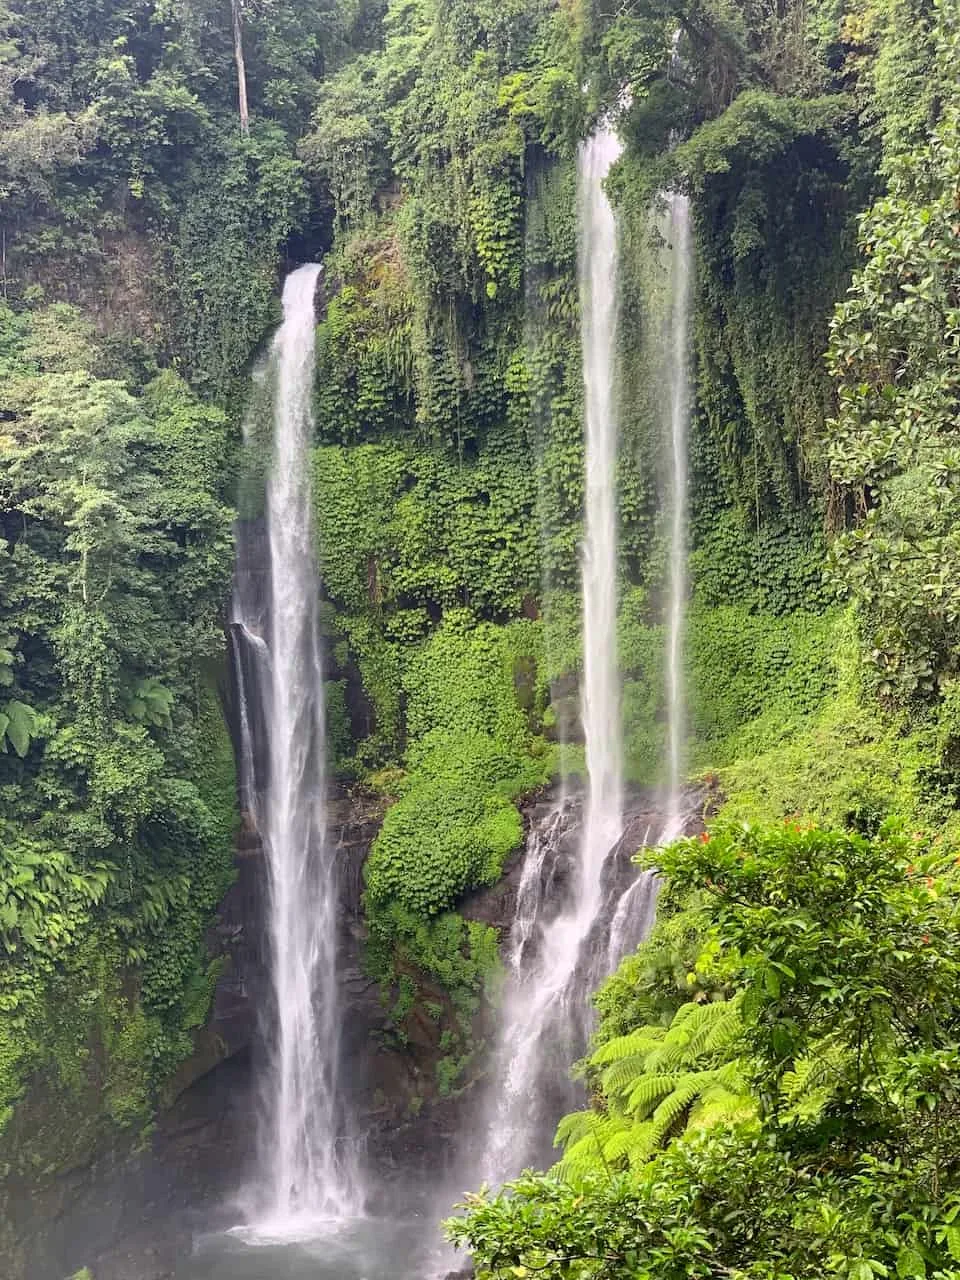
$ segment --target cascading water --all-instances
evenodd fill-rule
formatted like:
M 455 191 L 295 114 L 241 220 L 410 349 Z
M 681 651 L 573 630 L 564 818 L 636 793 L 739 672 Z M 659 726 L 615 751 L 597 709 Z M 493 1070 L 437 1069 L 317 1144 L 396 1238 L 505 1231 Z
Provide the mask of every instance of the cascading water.
M 655 874 L 643 871 L 628 887 L 619 898 L 610 924 L 605 961 L 606 973 L 612 973 L 623 958 L 645 938 L 654 923 L 657 897 Z M 643 849 L 649 845 L 651 829 L 648 825 L 638 847 Z
M 244 564 L 245 541 L 240 537 L 232 627 L 237 656 L 241 730 L 254 739 L 243 746 L 241 769 L 249 813 L 261 836 L 269 873 L 268 931 L 274 1007 L 260 1149 L 263 1180 L 260 1229 L 270 1235 L 296 1235 L 320 1220 L 356 1215 L 362 1208 L 355 1158 L 343 1134 L 343 1118 L 338 1099 L 337 889 L 335 859 L 327 838 L 323 664 L 317 616 L 318 580 L 314 557 L 308 453 L 311 437 L 315 331 L 314 299 L 320 267 L 308 264 L 290 273 L 283 291 L 283 322 L 272 343 L 265 379 L 273 396 L 273 448 L 266 488 L 266 546 L 259 565 Z M 251 669 L 255 674 L 265 744 L 256 743 L 251 706 Z M 265 754 L 266 762 L 257 771 L 257 756 Z
M 524 946 L 514 947 L 494 1074 L 500 1084 L 490 1120 L 481 1172 L 486 1182 L 498 1185 L 540 1154 L 570 1093 L 561 1073 L 583 1047 L 589 966 L 584 959 L 604 903 L 602 870 L 623 828 L 623 772 L 616 639 L 617 607 L 617 504 L 616 495 L 617 427 L 614 390 L 617 302 L 617 229 L 603 184 L 622 147 L 613 129 L 603 126 L 581 146 L 578 156 L 579 249 L 586 443 L 585 535 L 582 556 L 584 666 L 581 699 L 588 779 L 577 857 L 564 889 L 562 909 L 546 922 L 538 920 L 533 962 L 526 962 Z M 528 839 L 514 930 L 532 931 L 520 918 L 539 899 L 524 890 L 542 884 L 544 856 L 554 857 L 563 829 L 564 805 Z
M 623 825 L 623 775 L 620 688 L 617 653 L 617 512 L 616 479 L 618 432 L 614 398 L 617 304 L 617 229 L 603 183 L 623 149 L 614 131 L 604 126 L 581 147 L 578 158 L 581 324 L 585 397 L 585 457 L 586 463 L 585 538 L 582 556 L 583 624 L 583 682 L 581 700 L 588 780 L 581 858 L 581 886 L 576 909 L 577 931 L 581 940 L 589 931 L 600 903 L 602 866 L 621 834 Z
M 659 843 L 667 843 L 681 833 L 683 826 L 681 783 L 685 734 L 683 667 L 683 641 L 685 602 L 687 589 L 687 442 L 691 401 L 688 352 L 689 308 L 692 279 L 692 231 L 688 197 L 678 193 L 667 193 L 662 231 L 667 244 L 669 279 L 669 307 L 665 370 L 668 393 L 671 468 L 670 493 L 669 594 L 667 625 L 667 696 L 668 736 L 667 821 Z
M 564 1007 L 564 993 L 572 978 L 578 952 L 566 917 L 545 918 L 545 908 L 557 899 L 557 880 L 562 877 L 563 843 L 577 812 L 564 797 L 532 827 L 528 835 L 506 961 L 507 976 L 500 1034 L 492 1075 L 497 1088 L 489 1113 L 480 1171 L 481 1181 L 496 1187 L 529 1163 L 537 1161 L 552 1136 L 552 1126 L 564 1108 L 563 1099 L 568 1089 L 567 1068 L 574 1051 Z

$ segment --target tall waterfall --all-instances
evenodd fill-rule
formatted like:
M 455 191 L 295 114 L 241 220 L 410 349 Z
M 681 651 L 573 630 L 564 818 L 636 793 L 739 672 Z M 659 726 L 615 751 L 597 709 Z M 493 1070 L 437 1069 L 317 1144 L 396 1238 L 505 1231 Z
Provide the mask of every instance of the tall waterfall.
M 289 274 L 283 292 L 283 321 L 273 341 L 263 381 L 273 394 L 273 444 L 266 489 L 266 539 L 258 564 L 248 540 L 238 536 L 238 565 L 233 614 L 242 730 L 255 739 L 245 744 L 241 769 L 249 811 L 262 839 L 269 879 L 268 929 L 274 1006 L 260 1148 L 264 1229 L 273 1234 L 293 1234 L 319 1219 L 346 1216 L 360 1210 L 359 1179 L 349 1147 L 343 1140 L 338 1102 L 337 889 L 335 862 L 327 837 L 327 793 L 322 655 L 317 616 L 318 580 L 314 556 L 309 457 L 315 338 L 314 298 L 320 267 L 308 264 Z M 250 710 L 254 677 L 259 698 L 258 716 Z M 257 742 L 252 726 L 259 723 L 266 742 Z M 265 756 L 258 788 L 256 758 Z
M 600 903 L 602 863 L 622 832 L 623 796 L 622 731 L 620 713 L 620 685 L 617 656 L 617 511 L 616 478 L 618 432 L 614 400 L 617 303 L 617 232 L 613 213 L 602 183 L 623 149 L 616 134 L 604 126 L 581 147 L 578 158 L 581 325 L 585 395 L 586 465 L 585 537 L 582 556 L 583 679 L 581 700 L 588 780 L 581 863 L 582 886 L 576 907 L 580 937 L 586 936 Z
M 667 654 L 668 772 L 667 822 L 660 842 L 665 843 L 679 836 L 684 821 L 681 812 L 681 782 L 686 731 L 683 673 L 683 639 L 685 604 L 687 589 L 687 489 L 688 433 L 691 404 L 688 349 L 689 311 L 692 277 L 692 231 L 688 197 L 678 193 L 667 193 L 662 231 L 667 244 L 669 280 L 669 304 L 665 358 L 666 404 L 668 408 L 671 467 L 670 484 L 669 598 L 667 620 Z
M 614 131 L 603 126 L 580 149 L 578 156 L 579 251 L 586 436 L 585 535 L 582 556 L 584 665 L 581 698 L 588 780 L 578 846 L 563 887 L 563 905 L 551 915 L 543 912 L 545 883 L 553 880 L 571 818 L 570 803 L 563 800 L 528 836 L 508 964 L 509 977 L 494 1075 L 499 1086 L 491 1111 L 481 1172 L 486 1182 L 498 1185 L 542 1154 L 557 1118 L 572 1100 L 566 1076 L 570 1063 L 584 1047 L 592 966 L 588 952 L 598 948 L 595 932 L 604 904 L 603 868 L 623 828 L 623 770 L 616 640 L 617 606 L 617 543 L 615 370 L 617 299 L 617 229 L 602 183 L 622 150 Z

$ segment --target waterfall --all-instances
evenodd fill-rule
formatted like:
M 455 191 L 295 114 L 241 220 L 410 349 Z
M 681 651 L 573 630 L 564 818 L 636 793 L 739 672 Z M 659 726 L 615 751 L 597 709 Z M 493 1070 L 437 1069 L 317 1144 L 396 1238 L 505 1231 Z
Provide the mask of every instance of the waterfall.
M 556 1121 L 565 1108 L 569 1092 L 568 1069 L 574 1053 L 563 997 L 572 977 L 578 953 L 567 950 L 572 940 L 558 911 L 551 922 L 548 911 L 561 898 L 564 875 L 564 840 L 578 815 L 576 809 L 564 796 L 531 826 L 527 839 L 520 882 L 505 961 L 507 970 L 500 1034 L 492 1069 L 493 1095 L 489 1102 L 480 1172 L 482 1181 L 495 1187 L 545 1155 Z
M 620 685 L 617 658 L 617 514 L 616 473 L 618 433 L 614 402 L 617 301 L 617 232 L 613 213 L 602 184 L 623 149 L 614 131 L 604 126 L 582 145 L 578 154 L 581 323 L 585 396 L 585 460 L 586 464 L 585 537 L 582 555 L 583 678 L 581 700 L 588 780 L 577 913 L 580 936 L 586 936 L 599 905 L 603 863 L 622 831 L 623 799 L 622 731 L 620 717 Z
M 660 843 L 667 843 L 679 835 L 683 826 L 681 783 L 685 736 L 683 664 L 683 637 L 687 587 L 687 476 L 688 433 L 691 402 L 688 350 L 689 310 L 692 279 L 692 231 L 688 197 L 678 193 L 667 193 L 662 231 L 667 244 L 669 279 L 669 302 L 665 364 L 671 467 L 669 495 L 670 507 L 669 580 L 667 627 L 667 699 L 668 731 L 667 822 Z
M 241 768 L 249 819 L 256 821 L 267 863 L 269 890 L 267 917 L 274 1016 L 268 1035 L 269 1067 L 265 1082 L 260 1152 L 263 1228 L 273 1235 L 295 1234 L 320 1219 L 345 1217 L 360 1211 L 359 1179 L 349 1145 L 344 1141 L 338 1096 L 337 887 L 334 855 L 327 838 L 323 665 L 317 615 L 319 585 L 314 556 L 309 457 L 311 439 L 315 333 L 314 299 L 320 267 L 307 264 L 288 275 L 283 292 L 283 321 L 272 343 L 265 379 L 273 394 L 273 445 L 266 487 L 266 537 L 238 536 L 238 563 L 231 631 L 235 648 L 241 735 Z M 255 740 L 250 671 L 255 673 L 264 743 Z
M 585 532 L 582 556 L 583 644 L 584 657 L 581 696 L 588 782 L 576 852 L 562 886 L 562 907 L 544 916 L 544 866 L 557 863 L 572 809 L 565 800 L 528 838 L 515 917 L 499 1046 L 493 1069 L 498 1089 L 491 1105 L 481 1171 L 485 1181 L 496 1186 L 542 1155 L 558 1117 L 575 1099 L 566 1076 L 571 1062 L 585 1048 L 593 951 L 607 955 L 600 917 L 613 910 L 604 895 L 603 867 L 623 830 L 623 770 L 616 640 L 617 608 L 617 425 L 614 400 L 617 302 L 617 229 L 602 184 L 622 148 L 613 130 L 604 126 L 582 145 L 578 154 L 579 273 L 585 402 Z

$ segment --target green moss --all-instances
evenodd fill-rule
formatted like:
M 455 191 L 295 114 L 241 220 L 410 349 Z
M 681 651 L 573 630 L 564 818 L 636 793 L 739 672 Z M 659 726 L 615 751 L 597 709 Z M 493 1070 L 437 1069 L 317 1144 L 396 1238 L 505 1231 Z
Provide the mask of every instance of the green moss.
M 836 675 L 832 659 L 841 624 L 836 615 L 801 611 L 776 617 L 733 607 L 692 610 L 688 625 L 688 661 L 690 692 L 690 725 L 693 765 L 720 765 L 762 750 L 789 735 L 835 691 Z
M 833 693 L 837 678 L 832 656 L 842 624 L 836 613 L 823 614 L 801 611 L 777 616 L 734 605 L 711 608 L 696 603 L 686 619 L 684 647 L 687 706 L 688 767 L 693 771 L 719 766 L 763 751 L 797 732 Z M 665 628 L 646 622 L 646 596 L 640 591 L 627 596 L 619 630 L 621 661 L 625 673 L 623 699 L 627 768 L 632 779 L 643 784 L 660 781 L 666 750 L 665 659 Z
M 918 826 L 935 827 L 949 844 L 960 842 L 960 822 L 957 817 L 956 730 L 952 711 L 912 718 L 884 713 L 871 699 L 856 625 L 848 613 L 833 625 L 831 660 L 836 688 L 815 713 L 787 728 L 781 740 L 752 755 L 746 749 L 739 759 L 719 771 L 720 788 L 726 799 L 721 814 L 724 818 L 756 824 L 791 818 L 873 834 L 891 812 Z M 741 731 L 739 742 L 749 747 L 749 731 Z

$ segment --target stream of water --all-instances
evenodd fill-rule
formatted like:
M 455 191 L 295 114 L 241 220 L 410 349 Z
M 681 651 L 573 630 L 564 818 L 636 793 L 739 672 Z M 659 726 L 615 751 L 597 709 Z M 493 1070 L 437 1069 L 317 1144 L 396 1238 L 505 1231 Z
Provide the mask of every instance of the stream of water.
M 508 960 L 508 982 L 493 1075 L 496 1083 L 486 1118 L 481 1177 L 496 1186 L 542 1155 L 572 1090 L 562 1073 L 582 1049 L 588 1006 L 584 952 L 595 931 L 603 902 L 603 868 L 623 829 L 623 774 L 619 676 L 617 660 L 617 422 L 615 396 L 617 296 L 617 227 L 603 184 L 622 147 L 613 128 L 602 126 L 578 152 L 578 244 L 585 410 L 585 524 L 582 561 L 583 674 L 581 684 L 581 715 L 586 748 L 587 784 L 575 855 L 564 879 L 560 904 L 544 890 L 559 855 L 570 812 L 565 796 L 528 837 Z
M 310 264 L 289 274 L 283 292 L 283 322 L 273 340 L 265 377 L 273 402 L 272 454 L 266 486 L 267 564 L 245 566 L 240 538 L 232 634 L 246 652 L 237 664 L 241 730 L 246 735 L 240 772 L 247 808 L 261 836 L 267 863 L 269 887 L 268 925 L 274 1018 L 265 1035 L 271 1051 L 263 1088 L 258 1186 L 253 1190 L 250 1233 L 263 1238 L 310 1236 L 318 1221 L 355 1218 L 362 1208 L 359 1176 L 339 1101 L 339 1026 L 336 943 L 338 905 L 335 862 L 327 838 L 323 662 L 317 616 L 319 587 L 315 562 L 309 463 L 315 347 L 314 297 L 321 267 Z M 262 788 L 256 787 L 257 748 L 268 755 Z M 266 742 L 255 742 L 253 696 L 260 697 L 256 716 Z M 260 577 L 268 586 L 251 590 Z
M 679 193 L 665 193 L 666 211 L 661 229 L 666 243 L 665 255 L 669 281 L 665 371 L 670 449 L 670 497 L 669 602 L 667 620 L 667 665 L 668 784 L 667 821 L 659 842 L 664 844 L 679 836 L 683 827 L 681 780 L 686 733 L 683 670 L 683 639 L 687 585 L 687 506 L 688 436 L 691 399 L 688 352 L 689 311 L 692 276 L 692 231 L 688 197 Z

